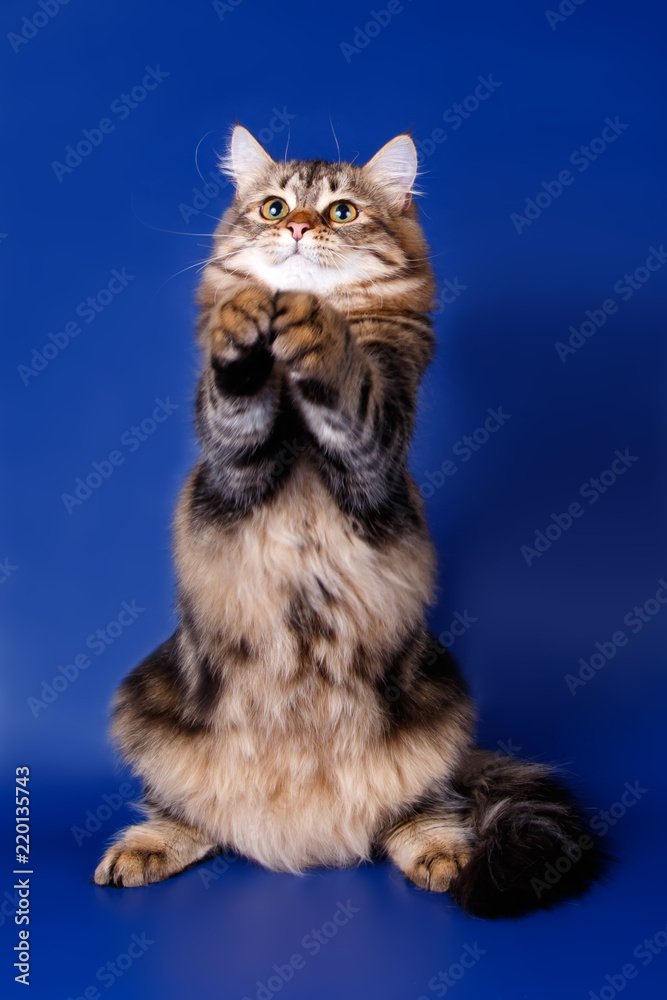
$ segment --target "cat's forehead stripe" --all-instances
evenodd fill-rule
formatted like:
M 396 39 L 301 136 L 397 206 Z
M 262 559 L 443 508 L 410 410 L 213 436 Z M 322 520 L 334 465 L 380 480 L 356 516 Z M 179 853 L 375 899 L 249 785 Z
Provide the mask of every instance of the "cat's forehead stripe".
M 323 173 L 322 168 L 328 166 L 324 161 L 318 160 L 307 161 L 300 166 L 299 173 L 307 188 L 312 186 L 316 177 L 320 179 Z
M 342 172 L 339 165 L 331 162 L 320 160 L 314 160 L 296 164 L 293 169 L 283 174 L 279 182 L 279 186 L 282 191 L 290 184 L 299 194 L 304 194 L 316 188 L 322 189 L 326 184 L 331 192 L 338 190 L 342 179 Z

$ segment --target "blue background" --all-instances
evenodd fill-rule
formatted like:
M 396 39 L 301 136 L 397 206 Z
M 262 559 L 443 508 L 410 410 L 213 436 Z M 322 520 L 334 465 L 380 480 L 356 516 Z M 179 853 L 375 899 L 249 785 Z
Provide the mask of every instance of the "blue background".
M 32 998 L 76 998 L 96 984 L 102 996 L 235 1000 L 251 996 L 296 952 L 306 961 L 280 992 L 291 998 L 433 998 L 429 981 L 458 961 L 466 944 L 484 953 L 446 995 L 501 1000 L 611 996 L 623 965 L 637 966 L 626 997 L 657 997 L 667 975 L 667 954 L 643 965 L 632 950 L 665 929 L 664 664 L 667 612 L 662 607 L 634 634 L 622 619 L 654 596 L 667 570 L 665 538 L 664 265 L 625 302 L 613 286 L 667 239 L 664 174 L 664 29 L 658 3 L 587 0 L 550 27 L 543 0 L 433 4 L 411 1 L 357 51 L 342 49 L 371 18 L 370 3 L 238 2 L 218 14 L 210 2 L 119 0 L 113 4 L 71 1 L 24 43 L 2 38 L 6 112 L 0 248 L 4 276 L 2 367 L 4 526 L 1 545 L 4 633 L 2 813 L 12 821 L 14 767 L 30 765 L 33 803 Z M 289 131 L 273 109 L 289 120 L 290 156 L 337 158 L 330 117 L 344 158 L 368 159 L 384 142 L 410 126 L 422 146 L 423 217 L 439 280 L 460 289 L 437 313 L 438 355 L 425 383 L 411 467 L 428 497 L 428 515 L 440 556 L 440 595 L 432 626 L 442 633 L 457 613 L 477 619 L 453 645 L 480 705 L 480 738 L 489 746 L 560 764 L 595 816 L 619 801 L 627 782 L 640 784 L 641 795 L 602 840 L 618 860 L 610 881 L 580 901 L 518 921 L 491 923 L 467 918 L 444 899 L 419 892 L 388 864 L 288 877 L 236 859 L 143 890 L 109 891 L 87 883 L 107 839 L 135 814 L 115 796 L 128 777 L 115 762 L 105 734 L 110 697 L 123 675 L 170 633 L 174 623 L 169 524 L 179 487 L 196 454 L 190 411 L 199 363 L 192 336 L 197 268 L 230 188 L 204 189 L 235 118 L 259 134 L 275 157 L 284 156 Z M 13 830 L 5 821 L 0 848 L 0 979 L 4 995 L 22 994 L 13 981 Z M 577 500 L 585 512 L 529 566 L 520 549 Z M 611 297 L 619 309 L 564 362 L 554 346 Z M 52 164 L 106 116 L 115 128 L 59 181 Z M 593 505 L 581 499 L 580 486 L 610 467 L 616 448 L 637 459 Z M 568 167 L 575 179 L 519 233 L 511 218 Z M 116 449 L 125 460 L 69 514 L 62 498 Z M 620 629 L 630 641 L 573 693 L 565 681 Z M 359 911 L 315 956 L 300 942 L 347 901 Z M 617 117 L 627 128 L 581 172 L 569 158 Z M 123 268 L 134 278 L 89 323 L 76 310 Z M 511 416 L 466 462 L 454 449 L 498 407 Z M 132 933 L 155 942 L 114 982 L 96 980 L 96 971 L 126 952 Z M 133 601 L 143 610 L 99 656 L 85 643 Z M 169 75 L 123 118 L 109 109 L 156 65 Z M 457 128 L 442 116 L 490 74 L 499 85 Z M 24 371 L 53 335 L 78 318 L 81 331 L 34 376 Z M 59 670 L 87 651 L 91 662 L 45 707 L 34 707 Z M 35 0 L 3 4 L 3 36 L 40 10 Z M 178 407 L 139 442 L 130 429 L 150 417 L 158 398 Z M 77 841 L 74 831 L 102 807 L 98 829 Z M 457 472 L 437 476 L 448 459 Z

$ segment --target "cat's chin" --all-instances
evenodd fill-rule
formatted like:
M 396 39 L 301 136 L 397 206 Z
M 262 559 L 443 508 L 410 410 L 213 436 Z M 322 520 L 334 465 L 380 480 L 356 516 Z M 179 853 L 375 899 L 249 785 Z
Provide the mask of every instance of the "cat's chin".
M 292 254 L 279 263 L 254 261 L 252 270 L 257 278 L 276 290 L 295 291 L 305 291 L 320 294 L 330 291 L 344 284 L 345 279 L 340 270 L 322 265 L 302 254 Z

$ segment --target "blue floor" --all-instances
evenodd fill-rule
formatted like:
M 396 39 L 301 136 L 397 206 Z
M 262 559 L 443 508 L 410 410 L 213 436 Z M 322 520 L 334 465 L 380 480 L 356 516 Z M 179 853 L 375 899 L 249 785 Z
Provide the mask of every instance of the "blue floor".
M 56 1000 L 113 996 L 135 1000 L 269 1000 L 274 996 L 328 1000 L 420 1000 L 446 996 L 478 1000 L 634 1000 L 663 997 L 667 980 L 665 733 L 666 678 L 665 369 L 664 17 L 649 0 L 544 4 L 528 0 L 429 5 L 422 0 L 271 5 L 264 0 L 92 3 L 10 0 L 3 7 L 6 144 L 0 234 L 3 292 L 0 401 L 6 429 L 1 462 L 4 530 L 0 536 L 4 750 L 0 781 L 0 995 Z M 217 173 L 216 156 L 237 117 L 277 156 L 317 157 L 338 159 L 332 125 L 344 158 L 365 162 L 389 138 L 411 126 L 422 156 L 422 215 L 440 288 L 436 312 L 437 358 L 425 381 L 411 462 L 438 550 L 440 591 L 430 624 L 461 662 L 479 706 L 481 740 L 490 748 L 560 765 L 614 861 L 607 881 L 581 900 L 527 918 L 494 923 L 468 918 L 443 898 L 421 893 L 388 864 L 288 877 L 224 855 L 165 883 L 139 890 L 103 890 L 88 883 L 109 836 L 133 819 L 137 784 L 116 762 L 106 737 L 109 702 L 121 678 L 174 629 L 170 523 L 178 490 L 197 453 L 190 420 L 198 360 L 192 337 L 197 267 L 207 254 L 207 236 L 231 195 Z M 30 866 L 16 862 L 13 778 L 16 767 L 30 768 Z M 30 987 L 14 982 L 16 958 L 29 928 Z M 14 921 L 27 905 L 15 886 L 30 879 L 29 924 Z

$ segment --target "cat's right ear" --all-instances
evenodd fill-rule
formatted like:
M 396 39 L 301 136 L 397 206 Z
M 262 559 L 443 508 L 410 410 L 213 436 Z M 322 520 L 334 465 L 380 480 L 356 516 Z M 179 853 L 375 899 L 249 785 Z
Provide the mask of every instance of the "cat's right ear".
M 415 144 L 410 135 L 402 133 L 383 146 L 362 169 L 365 175 L 382 188 L 386 196 L 401 210 L 406 210 L 411 203 L 418 166 L 418 159 Z
M 275 162 L 248 130 L 240 125 L 236 125 L 232 133 L 227 153 L 220 159 L 220 167 L 222 171 L 230 176 L 238 190 L 260 176 Z

